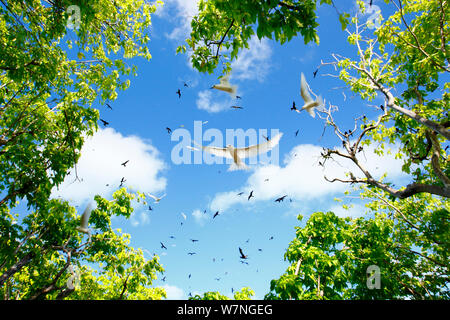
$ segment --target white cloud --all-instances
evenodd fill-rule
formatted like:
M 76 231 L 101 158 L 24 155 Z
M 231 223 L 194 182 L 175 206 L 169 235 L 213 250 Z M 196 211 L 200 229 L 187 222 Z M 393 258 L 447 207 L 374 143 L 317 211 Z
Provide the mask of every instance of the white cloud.
M 184 291 L 180 288 L 176 286 L 166 284 L 161 288 L 165 289 L 167 295 L 167 299 L 170 300 L 178 300 L 185 299 L 185 295 Z
M 270 68 L 270 60 L 273 53 L 268 40 L 264 38 L 260 40 L 254 35 L 249 41 L 249 49 L 245 49 L 240 52 L 237 59 L 231 65 L 233 72 L 232 77 L 241 80 L 257 80 L 262 82 L 267 75 Z
M 216 194 L 210 204 L 210 209 L 224 211 L 237 203 L 248 204 L 247 195 L 253 190 L 254 198 L 250 199 L 250 203 L 261 201 L 272 201 L 278 197 L 285 195 L 294 200 L 299 200 L 305 202 L 317 199 L 322 199 L 336 193 L 342 193 L 349 185 L 338 182 L 330 183 L 323 178 L 325 174 L 329 179 L 336 178 L 347 179 L 345 173 L 351 171 L 358 177 L 362 177 L 353 163 L 346 159 L 335 161 L 327 161 L 324 168 L 317 164 L 321 159 L 320 154 L 323 150 L 322 147 L 306 144 L 294 147 L 284 160 L 284 166 L 270 165 L 256 168 L 242 188 Z M 365 147 L 366 162 L 363 155 L 360 162 L 378 179 L 385 172 L 389 172 L 389 179 L 397 179 L 405 176 L 401 172 L 402 161 L 395 159 L 393 155 L 385 155 L 379 158 L 373 151 L 373 147 Z M 240 192 L 245 192 L 240 196 L 236 195 Z
M 97 194 L 106 197 L 113 193 L 119 187 L 122 176 L 126 179 L 124 186 L 136 190 L 151 192 L 156 192 L 164 190 L 166 186 L 166 179 L 160 176 L 161 172 L 166 168 L 166 164 L 160 159 L 158 150 L 149 143 L 136 136 L 124 136 L 112 128 L 100 129 L 91 137 L 87 138 L 81 152 L 81 156 L 76 167 L 78 176 L 81 181 L 75 181 L 75 170 L 71 168 L 70 173 L 59 187 L 52 190 L 52 197 L 61 197 L 77 204 L 81 204 L 88 199 L 92 199 Z M 145 217 L 141 216 L 140 221 L 146 222 Z M 120 164 L 129 160 L 125 167 Z
M 192 216 L 193 216 L 195 221 L 201 225 L 204 225 L 205 223 L 208 219 L 209 218 L 208 215 L 197 209 L 193 211 Z
M 229 109 L 232 105 L 232 101 L 229 97 L 227 100 L 217 101 L 212 101 L 213 99 L 213 94 L 212 90 L 203 90 L 198 93 L 198 98 L 196 102 L 197 106 L 198 109 L 207 111 L 207 112 L 211 113 L 215 113 L 223 111 Z M 221 94 L 220 92 L 217 94 Z
M 160 10 L 159 15 L 165 17 L 176 20 L 176 25 L 172 31 L 166 35 L 169 39 L 176 40 L 183 40 L 189 37 L 191 30 L 191 20 L 198 12 L 198 5 L 197 7 L 198 0 L 164 0 L 165 5 L 163 10 Z
M 149 224 L 150 220 L 150 216 L 149 216 L 148 212 L 144 211 L 136 212 L 136 211 L 132 213 L 130 217 L 130 222 L 132 226 L 136 227 L 140 225 L 145 225 Z
M 327 211 L 331 211 L 335 213 L 338 217 L 344 218 L 347 217 L 356 218 L 361 217 L 365 214 L 366 210 L 366 209 L 363 205 L 357 204 L 353 204 L 352 206 L 347 209 L 344 209 L 342 205 L 334 205 L 327 210 Z

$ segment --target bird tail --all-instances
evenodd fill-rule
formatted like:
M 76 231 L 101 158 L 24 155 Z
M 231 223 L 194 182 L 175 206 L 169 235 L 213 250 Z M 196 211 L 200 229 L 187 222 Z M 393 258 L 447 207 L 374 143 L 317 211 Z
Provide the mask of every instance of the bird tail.
M 321 96 L 320 94 L 317 99 L 318 105 L 319 110 L 323 107 L 324 103 L 324 101 L 322 97 Z
M 229 93 L 231 97 L 232 95 L 233 99 L 236 95 L 237 91 L 237 85 L 234 85 L 230 86 L 231 89 Z

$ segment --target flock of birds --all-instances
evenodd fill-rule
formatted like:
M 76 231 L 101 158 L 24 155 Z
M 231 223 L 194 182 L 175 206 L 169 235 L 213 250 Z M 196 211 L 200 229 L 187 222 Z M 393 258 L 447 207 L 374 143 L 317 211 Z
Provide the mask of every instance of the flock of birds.
M 241 148 L 237 148 L 231 145 L 222 148 L 218 147 L 204 146 L 198 145 L 199 149 L 190 147 L 191 150 L 208 152 L 216 156 L 232 159 L 233 163 L 228 170 L 243 170 L 248 169 L 242 159 L 256 156 L 259 154 L 268 152 L 278 144 L 283 134 L 279 134 L 271 138 L 264 136 L 265 141 L 259 144 Z M 310 94 L 310 89 L 303 73 L 301 73 L 301 83 L 300 94 L 305 103 L 299 110 L 294 101 L 292 105 L 291 110 L 299 113 L 305 110 L 311 117 L 315 117 L 315 110 L 324 104 L 320 95 L 314 100 Z M 211 89 L 219 90 L 227 93 L 238 100 L 242 98 L 236 94 L 238 86 L 230 84 L 228 74 L 221 78 L 219 83 L 212 86 Z M 82 215 L 80 225 L 77 230 L 88 235 L 90 240 L 89 218 L 93 209 L 93 203 L 89 203 Z M 149 211 L 153 211 L 152 205 L 158 204 L 167 194 L 158 197 L 149 193 L 145 194 L 154 201 L 148 207 Z M 239 245 L 238 250 L 240 262 L 248 265 L 249 256 L 243 250 Z M 277 203 L 283 202 L 288 195 L 284 195 L 274 200 Z M 247 197 L 248 202 L 255 196 L 252 189 Z M 163 251 L 168 249 L 165 243 L 160 240 L 160 246 Z M 126 181 L 125 176 L 121 178 L 119 187 L 123 187 Z M 216 219 L 220 214 L 218 210 L 212 215 L 212 219 Z M 176 93 L 180 99 L 183 93 L 179 87 Z M 109 125 L 108 121 L 101 119 L 100 120 L 105 127 Z M 126 167 L 130 160 L 126 160 L 119 165 Z M 196 255 L 198 252 L 190 251 L 186 253 L 191 256 Z M 231 109 L 244 109 L 241 106 L 233 105 Z M 168 134 L 172 134 L 172 129 L 166 126 L 166 130 Z M 193 243 L 199 242 L 199 239 L 189 239 Z M 188 217 L 183 213 L 180 213 L 185 221 Z M 236 196 L 242 196 L 245 192 L 239 192 Z M 184 82 L 184 87 L 189 87 L 188 83 Z M 110 105 L 106 104 L 107 108 L 112 109 Z M 314 78 L 318 70 L 313 72 Z M 268 240 L 274 240 L 273 235 Z M 161 280 L 163 281 L 167 280 L 165 276 Z M 297 129 L 295 136 L 300 132 Z M 187 276 L 191 279 L 191 273 Z M 215 278 L 218 282 L 221 278 Z M 169 238 L 175 239 L 174 235 Z M 263 251 L 260 247 L 258 251 Z M 204 210 L 205 215 L 207 210 Z

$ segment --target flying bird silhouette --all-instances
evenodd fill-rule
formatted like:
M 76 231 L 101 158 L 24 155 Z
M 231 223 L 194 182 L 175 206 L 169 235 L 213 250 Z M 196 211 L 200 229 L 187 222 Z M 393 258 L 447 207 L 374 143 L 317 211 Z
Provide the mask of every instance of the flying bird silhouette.
M 306 110 L 312 117 L 315 117 L 315 113 L 314 110 L 318 107 L 322 105 L 323 105 L 323 101 L 320 95 L 317 99 L 318 100 L 313 100 L 310 95 L 309 91 L 309 87 L 305 79 L 305 77 L 303 73 L 301 73 L 301 88 L 300 92 L 302 97 L 304 101 L 304 104 L 300 111 L 296 110 L 298 113 L 302 110 Z
M 238 109 L 243 109 L 243 107 L 239 106 L 234 106 L 236 105 L 232 106 L 229 108 Z
M 314 79 L 316 77 L 318 70 L 317 68 L 313 73 Z
M 126 180 L 123 176 L 120 182 L 119 188 L 122 187 L 124 182 L 126 182 Z
M 253 194 L 253 190 L 252 190 L 249 195 L 248 198 L 249 201 L 250 199 L 250 198 L 254 197 Z
M 248 158 L 257 156 L 259 154 L 265 153 L 269 151 L 275 147 L 279 142 L 283 134 L 284 133 L 280 133 L 273 137 L 272 139 L 262 143 L 242 148 L 236 148 L 231 145 L 227 145 L 225 148 L 205 146 L 200 146 L 203 150 L 216 156 L 231 159 L 233 159 L 233 164 L 229 167 L 228 171 L 238 170 L 243 169 L 247 169 L 247 167 L 241 159 L 244 158 Z
M 190 239 L 190 242 L 191 240 L 194 244 L 194 242 L 198 242 L 200 240 L 194 239 Z
M 240 257 L 240 259 L 247 259 L 248 257 L 248 256 L 244 254 L 242 249 L 239 247 Z
M 273 240 L 274 238 L 272 235 L 269 239 L 269 240 Z
M 284 200 L 286 196 L 287 198 L 287 195 L 286 195 L 285 195 L 281 197 L 276 199 L 275 202 L 280 202 Z
M 166 129 L 169 135 L 170 133 L 171 135 L 172 131 L 169 127 L 166 127 Z
M 107 108 L 108 108 L 112 110 L 114 109 L 107 103 L 106 104 Z
M 165 194 L 160 197 L 157 197 L 149 193 L 147 193 L 147 195 L 155 200 L 155 203 L 159 203 L 161 200 L 163 198 L 167 195 Z
M 291 108 L 290 110 L 292 110 L 290 111 L 294 110 L 298 112 L 298 111 L 296 107 L 295 101 L 294 100 Z
M 298 136 L 299 131 L 298 129 L 295 133 L 295 136 Z
M 123 166 L 126 167 L 126 164 L 130 161 L 128 160 L 120 164 Z
M 219 215 L 219 211 L 218 211 L 213 215 L 213 219 Z
M 197 253 L 195 252 L 188 252 L 188 255 L 195 255 Z
M 181 90 L 179 89 L 175 92 L 178 94 L 179 98 L 181 98 Z
M 161 242 L 160 243 L 162 249 L 166 249 L 167 251 L 167 247 Z
M 81 232 L 89 235 L 90 234 L 88 226 L 88 222 L 92 211 L 93 209 L 93 204 L 94 203 L 90 202 L 83 213 L 81 217 L 81 221 L 80 226 L 76 227 L 77 230 Z
M 241 192 L 236 195 L 240 196 L 245 192 Z
M 109 125 L 109 122 L 106 121 L 102 119 L 99 119 L 105 127 Z
M 230 85 L 229 80 L 229 74 L 226 74 L 220 78 L 220 83 L 212 86 L 211 88 L 214 89 L 220 90 L 228 93 L 232 96 L 236 96 L 237 86 L 235 85 Z

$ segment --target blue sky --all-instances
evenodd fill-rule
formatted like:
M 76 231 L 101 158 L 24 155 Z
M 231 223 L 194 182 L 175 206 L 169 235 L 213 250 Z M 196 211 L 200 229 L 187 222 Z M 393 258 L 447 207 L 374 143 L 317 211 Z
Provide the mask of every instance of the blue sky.
M 217 291 L 232 297 L 231 290 L 249 286 L 255 291 L 257 300 L 269 292 L 270 280 L 280 277 L 288 265 L 282 257 L 295 234 L 295 226 L 299 225 L 297 215 L 302 214 L 305 222 L 312 212 L 334 210 L 341 215 L 361 216 L 365 210 L 362 202 L 346 197 L 346 203 L 354 203 L 355 207 L 347 212 L 334 201 L 334 197 L 342 197 L 347 185 L 327 183 L 323 178 L 324 172 L 330 177 L 343 177 L 349 163 L 331 163 L 324 169 L 318 165 L 321 148 L 339 146 L 339 141 L 328 128 L 322 138 L 323 121 L 304 112 L 298 114 L 290 110 L 293 101 L 301 107 L 300 74 L 304 73 L 313 92 L 340 107 L 334 118 L 342 126 L 353 127 L 353 118 L 363 113 L 374 119 L 379 112 L 368 106 L 384 103 L 381 98 L 371 102 L 361 100 L 343 87 L 343 82 L 324 74 L 337 74 L 332 67 L 322 67 L 314 79 L 313 72 L 322 61 L 332 61 L 332 52 L 354 57 L 354 47 L 348 46 L 336 12 L 330 5 L 318 8 L 320 45 L 305 45 L 301 36 L 282 46 L 269 40 L 251 40 L 251 46 L 234 65 L 230 81 L 238 85 L 238 93 L 243 99 L 232 99 L 225 93 L 209 89 L 217 80 L 220 70 L 212 75 L 198 73 L 189 66 L 187 55 L 176 55 L 175 50 L 189 33 L 189 19 L 195 12 L 195 0 L 168 0 L 162 10 L 153 17 L 150 47 L 152 60 L 135 59 L 127 62 L 138 66 L 138 76 L 131 79 L 131 87 L 110 104 L 113 110 L 98 105 L 101 118 L 111 123 L 106 129 L 100 124 L 100 130 L 86 143 L 77 170 L 83 182 L 71 183 L 74 178 L 69 176 L 54 196 L 61 196 L 83 208 L 96 193 L 109 199 L 124 176 L 128 188 L 165 196 L 157 205 L 148 200 L 153 210 L 137 205 L 130 220 L 115 218 L 112 225 L 131 235 L 132 245 L 143 249 L 147 258 L 156 253 L 166 271 L 156 282 L 155 286 L 165 286 L 170 298 L 185 299 L 189 294 Z M 188 130 L 193 135 L 194 121 L 204 121 L 203 130 L 216 129 L 224 133 L 228 129 L 278 130 L 284 134 L 279 144 L 279 164 L 258 163 L 245 171 L 227 171 L 228 164 L 174 164 L 171 154 L 178 142 L 172 140 L 165 128 Z M 394 178 L 401 179 L 400 162 L 390 157 L 376 158 L 367 150 L 368 166 L 380 174 L 388 170 Z M 338 1 L 339 10 L 355 13 L 354 1 Z M 238 247 L 249 256 L 248 265 L 240 263 Z M 275 199 L 286 194 L 287 198 L 282 203 L 274 203 Z M 247 200 L 249 190 L 254 190 L 254 198 Z M 382 2 L 374 0 L 374 5 L 384 8 Z M 231 105 L 243 106 L 240 110 L 230 109 Z M 217 218 L 211 218 L 216 211 L 221 212 Z M 128 164 L 125 168 L 119 164 L 127 160 Z M 160 241 L 169 249 L 160 249 Z M 182 94 L 180 99 L 176 93 L 179 88 Z M 187 252 L 197 252 L 192 257 Z M 190 239 L 199 239 L 194 244 Z

